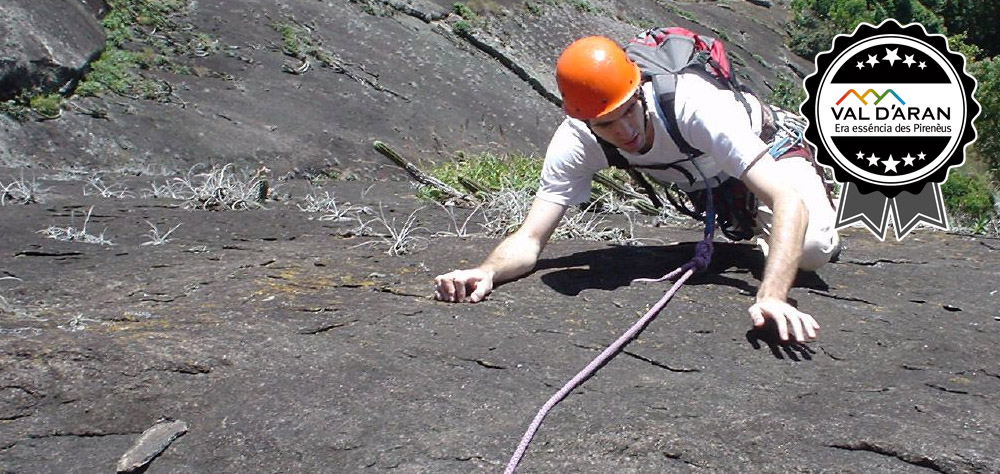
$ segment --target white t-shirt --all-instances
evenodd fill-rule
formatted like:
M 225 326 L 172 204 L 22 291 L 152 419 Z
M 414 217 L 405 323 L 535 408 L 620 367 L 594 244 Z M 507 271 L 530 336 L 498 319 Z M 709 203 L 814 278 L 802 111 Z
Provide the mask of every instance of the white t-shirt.
M 696 159 L 695 182 L 691 183 L 684 174 L 675 170 L 643 170 L 650 176 L 662 182 L 676 183 L 680 188 L 688 191 L 704 188 L 703 174 L 712 181 L 716 178 L 740 177 L 759 155 L 767 150 L 767 145 L 759 138 L 761 113 L 760 104 L 752 95 L 744 94 L 751 106 L 752 117 L 748 116 L 746 109 L 734 96 L 732 91 L 719 88 L 694 72 L 678 75 L 674 104 L 679 133 L 692 146 L 705 153 Z M 567 117 L 554 134 L 547 149 L 537 196 L 544 200 L 563 205 L 576 205 L 589 200 L 593 174 L 609 166 L 603 150 L 585 122 Z M 639 166 L 678 162 L 689 158 L 679 150 L 667 131 L 659 114 L 657 102 L 651 82 L 641 86 L 654 128 L 654 146 L 645 154 L 621 153 L 631 164 Z

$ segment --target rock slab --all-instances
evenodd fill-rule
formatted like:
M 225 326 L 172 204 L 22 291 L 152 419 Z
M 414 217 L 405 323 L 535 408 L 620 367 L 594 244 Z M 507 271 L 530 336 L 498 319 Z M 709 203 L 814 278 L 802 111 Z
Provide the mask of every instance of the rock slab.
M 93 2 L 89 3 L 78 0 L 10 0 L 0 10 L 0 43 L 2 47 L 0 55 L 0 100 L 10 100 L 26 89 L 37 89 L 47 91 L 59 90 L 82 76 L 89 62 L 99 56 L 104 47 L 105 37 L 98 16 L 102 9 Z
M 170 421 L 157 424 L 143 432 L 133 447 L 126 452 L 119 461 L 116 469 L 116 473 L 130 473 L 137 472 L 146 466 L 157 456 L 161 453 L 175 440 L 187 432 L 189 427 L 182 421 Z

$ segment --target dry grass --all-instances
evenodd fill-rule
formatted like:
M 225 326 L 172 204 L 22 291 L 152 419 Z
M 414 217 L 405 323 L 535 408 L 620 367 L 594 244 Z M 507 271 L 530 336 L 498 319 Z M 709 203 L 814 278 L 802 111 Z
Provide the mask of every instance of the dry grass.
M 359 214 L 357 218 L 359 225 L 355 233 L 362 236 L 377 237 L 379 239 L 359 244 L 363 246 L 386 246 L 385 253 L 392 256 L 399 256 L 409 254 L 426 248 L 429 242 L 429 238 L 417 235 L 420 232 L 428 232 L 425 228 L 418 226 L 416 216 L 423 208 L 416 209 L 408 215 L 403 223 L 398 224 L 395 218 L 387 218 L 383 207 L 380 203 L 378 214 L 366 221 Z M 374 226 L 378 226 L 382 230 L 376 230 Z
M 77 228 L 72 225 L 65 227 L 53 226 L 37 231 L 51 239 L 67 242 L 81 242 L 85 243 L 110 246 L 115 244 L 104 237 L 106 229 L 97 235 L 92 234 L 88 232 L 87 228 L 93 208 L 91 205 L 84 220 L 82 227 Z
M 234 171 L 235 166 L 230 163 L 221 167 L 215 166 L 204 172 L 196 172 L 194 167 L 184 177 L 174 178 L 161 185 L 154 184 L 147 195 L 156 198 L 165 198 L 183 201 L 183 206 L 188 209 L 237 210 L 264 209 L 263 205 L 271 191 L 267 177 L 268 169 L 262 168 L 252 173 Z
M 9 203 L 16 204 L 29 204 L 42 202 L 42 196 L 49 190 L 40 185 L 35 178 L 27 179 L 23 175 L 18 179 L 12 178 L 12 182 L 6 183 L 0 181 L 0 205 L 5 205 Z

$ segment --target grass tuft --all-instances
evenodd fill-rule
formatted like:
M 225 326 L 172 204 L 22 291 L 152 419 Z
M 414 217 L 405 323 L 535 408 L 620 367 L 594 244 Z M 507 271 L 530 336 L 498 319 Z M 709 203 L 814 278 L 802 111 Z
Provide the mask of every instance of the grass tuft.
M 162 245 L 166 243 L 170 240 L 169 237 L 181 224 L 176 225 L 164 233 L 161 233 L 157 226 L 148 221 L 145 222 L 151 227 L 150 233 L 151 240 L 148 241 L 141 244 L 143 246 L 151 245 L 154 246 Z
M 0 206 L 10 203 L 19 204 L 29 204 L 42 202 L 41 196 L 48 191 L 48 188 L 43 188 L 34 178 L 28 180 L 22 175 L 19 179 L 15 179 L 9 183 L 5 184 L 0 180 Z
M 210 209 L 214 210 L 225 209 L 236 210 L 263 209 L 270 192 L 269 181 L 267 175 L 269 171 L 266 167 L 258 169 L 255 173 L 237 172 L 233 170 L 234 165 L 230 163 L 221 167 L 215 166 L 205 172 L 196 173 L 193 167 L 184 178 L 174 178 L 161 185 L 154 183 L 148 195 L 155 198 L 167 198 L 183 201 L 186 209 Z
M 380 203 L 378 215 L 367 221 L 363 220 L 358 214 L 359 227 L 355 233 L 359 235 L 379 237 L 379 240 L 365 242 L 359 245 L 368 246 L 386 246 L 385 253 L 392 256 L 401 256 L 421 250 L 428 245 L 430 239 L 416 235 L 420 230 L 426 232 L 426 229 L 417 225 L 416 214 L 424 208 L 419 208 L 410 213 L 402 224 L 397 225 L 396 218 L 388 219 L 383 207 Z M 384 232 L 376 231 L 371 225 L 378 225 Z
M 115 244 L 103 236 L 106 230 L 102 231 L 99 235 L 95 235 L 88 232 L 87 227 L 94 206 L 90 206 L 81 228 L 76 228 L 71 225 L 66 227 L 51 226 L 45 229 L 37 231 L 49 238 L 66 242 L 80 242 L 92 244 L 113 246 Z

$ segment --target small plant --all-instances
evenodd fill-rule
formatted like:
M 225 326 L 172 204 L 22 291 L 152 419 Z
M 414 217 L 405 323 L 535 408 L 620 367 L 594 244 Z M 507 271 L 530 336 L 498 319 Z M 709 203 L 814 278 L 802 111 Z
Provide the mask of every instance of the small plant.
M 51 226 L 38 232 L 49 238 L 61 241 L 70 242 L 79 242 L 110 246 L 115 244 L 104 237 L 104 230 L 98 235 L 90 234 L 87 230 L 87 226 L 89 222 L 93 208 L 91 205 L 84 220 L 82 228 L 77 229 L 71 225 L 64 228 L 55 226 Z
M 59 328 L 71 332 L 76 332 L 86 330 L 87 326 L 85 323 L 90 322 L 99 322 L 98 320 L 87 318 L 81 313 L 77 315 L 70 320 L 64 325 L 56 326 Z
M 62 114 L 63 97 L 55 92 L 48 94 L 41 94 L 32 96 L 29 101 L 30 108 L 43 119 L 52 119 L 59 118 Z
M 89 178 L 83 192 L 84 196 L 95 194 L 103 198 L 113 198 L 120 199 L 133 198 L 136 196 L 124 185 L 118 183 L 106 185 L 99 176 L 94 176 Z
M 534 189 L 507 187 L 491 193 L 484 197 L 482 209 L 484 220 L 482 227 L 485 234 L 492 237 L 502 237 L 508 235 L 520 226 L 527 214 L 533 199 Z
M 587 0 L 570 0 L 570 3 L 578 10 L 587 13 L 591 13 L 596 10 L 594 6 Z
M 299 34 L 296 27 L 287 23 L 275 23 L 271 25 L 273 29 L 279 33 L 282 39 L 281 50 L 284 54 L 294 57 L 304 57 L 308 52 L 303 40 L 299 38 Z
M 27 120 L 30 110 L 30 108 L 21 101 L 17 99 L 12 99 L 0 102 L 0 113 L 1 113 L 21 122 Z
M 607 214 L 594 211 L 600 206 L 601 198 L 590 203 L 586 208 L 567 215 L 559 227 L 553 232 L 553 237 L 560 239 L 578 239 L 620 242 L 633 239 L 631 235 L 626 236 L 623 230 L 615 227 L 609 227 L 605 218 Z
M 0 112 L 14 119 L 22 122 L 28 120 L 32 113 L 41 120 L 57 119 L 63 114 L 63 104 L 64 100 L 62 96 L 56 93 L 43 94 L 25 90 L 20 93 L 16 98 L 0 102 Z
M 107 91 L 126 97 L 150 99 L 161 99 L 169 94 L 169 89 L 161 82 L 141 77 L 135 71 L 144 66 L 148 68 L 151 61 L 148 54 L 144 56 L 141 52 L 130 51 L 114 48 L 107 48 L 98 59 L 92 63 L 90 70 L 76 88 L 76 94 L 83 96 L 97 96 Z
M 306 202 L 306 206 L 296 205 L 302 212 L 319 213 L 323 213 L 317 220 L 326 221 L 343 221 L 348 220 L 352 217 L 368 211 L 367 207 L 359 207 L 351 205 L 349 202 L 343 203 L 338 203 L 336 197 L 328 191 L 324 191 L 323 196 L 319 196 L 312 192 L 305 197 Z
M 358 235 L 363 235 L 381 237 L 380 241 L 371 241 L 360 244 L 369 246 L 382 245 L 388 246 L 384 253 L 393 256 L 401 256 L 421 249 L 429 243 L 427 238 L 415 235 L 416 231 L 427 230 L 416 225 L 416 214 L 424 208 L 417 209 L 410 213 L 402 225 L 397 226 L 395 218 L 389 220 L 385 215 L 384 209 L 380 203 L 378 215 L 366 222 L 358 215 L 359 226 Z M 375 232 L 371 224 L 378 224 L 386 231 L 382 233 Z
M 165 233 L 161 233 L 157 226 L 148 221 L 145 222 L 151 227 L 150 236 L 151 240 L 140 244 L 143 246 L 151 245 L 155 246 L 162 245 L 168 242 L 170 234 L 174 232 L 182 224 L 177 224 Z
M 184 201 L 184 207 L 190 209 L 221 209 L 242 210 L 263 208 L 263 204 L 267 198 L 270 191 L 267 176 L 269 171 L 266 167 L 258 170 L 254 174 L 232 172 L 234 165 L 230 163 L 220 167 L 215 166 L 207 172 L 195 173 L 193 167 L 185 178 L 174 178 L 163 185 L 153 184 L 151 192 L 152 197 L 162 197 Z
M 452 203 L 443 204 L 435 201 L 435 204 L 443 210 L 449 218 L 451 222 L 451 227 L 454 231 L 449 230 L 436 233 L 435 236 L 443 236 L 468 237 L 474 234 L 468 231 L 468 226 L 474 216 L 483 209 L 483 205 L 481 204 L 474 208 L 470 214 L 463 220 L 462 224 L 458 224 L 458 218 L 456 215 L 456 206 Z
M 28 204 L 41 202 L 41 195 L 49 190 L 40 186 L 34 178 L 26 180 L 22 174 L 21 179 L 16 179 L 9 183 L 5 184 L 0 180 L 0 205 L 6 205 L 7 203 Z
M 452 10 L 455 14 L 467 20 L 473 20 L 477 19 L 478 15 L 468 4 L 460 2 L 454 2 Z
M 460 20 L 455 23 L 452 28 L 453 32 L 459 35 L 467 35 L 471 33 L 472 27 L 469 22 L 464 20 Z

